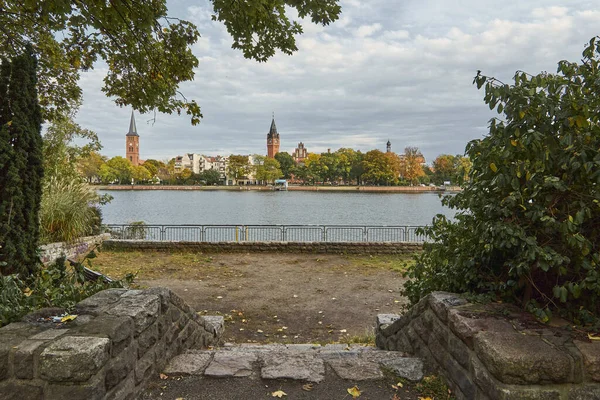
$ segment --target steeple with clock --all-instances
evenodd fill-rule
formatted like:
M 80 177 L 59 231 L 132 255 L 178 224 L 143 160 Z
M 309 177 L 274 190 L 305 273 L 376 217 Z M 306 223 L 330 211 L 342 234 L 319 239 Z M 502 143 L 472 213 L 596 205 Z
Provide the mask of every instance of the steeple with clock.
M 267 157 L 272 158 L 279 152 L 280 142 L 280 136 L 277 130 L 274 119 L 274 114 L 271 125 L 268 135 L 267 133 Z
M 136 126 L 133 111 L 132 111 L 129 129 L 128 133 L 126 135 L 126 158 L 130 161 L 132 165 L 137 166 L 139 165 L 139 137 Z

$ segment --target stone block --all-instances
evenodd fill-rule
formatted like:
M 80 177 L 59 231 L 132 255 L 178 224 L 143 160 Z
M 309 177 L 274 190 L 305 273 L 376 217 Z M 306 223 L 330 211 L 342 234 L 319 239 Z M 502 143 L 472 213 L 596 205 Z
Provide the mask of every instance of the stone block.
M 129 375 L 116 386 L 108 392 L 104 398 L 104 400 L 130 400 L 135 398 L 137 393 L 136 393 L 135 389 L 134 374 L 132 370 Z
M 396 376 L 415 382 L 421 381 L 423 379 L 424 369 L 423 361 L 419 358 L 405 357 L 391 357 L 388 359 L 380 359 L 380 365 L 392 372 Z
M 39 364 L 40 377 L 51 382 L 62 382 L 66 381 L 79 382 L 86 381 L 101 369 L 105 365 L 109 358 L 110 346 L 110 342 L 109 338 L 67 336 L 60 339 L 46 347 L 40 355 Z
M 256 352 L 243 352 L 217 351 L 204 373 L 205 376 L 220 377 L 246 377 L 252 375 L 254 365 L 258 359 Z
M 572 387 L 569 391 L 568 396 L 568 400 L 600 400 L 600 385 L 595 385 L 591 384 L 589 385 L 580 385 Z
M 116 355 L 125 348 L 130 345 L 133 336 L 134 328 L 134 324 L 132 318 L 125 316 L 118 316 L 103 314 L 95 318 L 87 324 L 73 329 L 72 334 L 78 336 L 85 336 L 106 337 L 112 340 L 112 354 Z
M 207 331 L 213 335 L 214 343 L 218 341 L 223 333 L 225 328 L 224 318 L 221 316 L 202 316 L 201 318 L 204 323 L 203 325 L 206 331 Z
M 9 362 L 10 354 L 13 348 L 25 340 L 41 331 L 41 328 L 25 323 L 12 323 L 0 329 L 0 380 L 6 379 L 9 374 Z
M 342 357 L 332 357 L 327 360 L 327 364 L 331 367 L 340 378 L 345 380 L 356 381 L 377 380 L 383 378 L 383 374 L 380 368 L 379 363 L 356 358 Z
M 410 341 L 407 336 L 404 332 L 398 332 L 396 335 L 396 350 L 399 351 L 410 354 L 413 354 L 414 350 L 413 346 L 412 346 Z
M 214 352 L 188 350 L 187 352 L 174 357 L 168 363 L 164 370 L 165 374 L 172 375 L 202 375 L 212 359 Z
M 0 382 L 0 399 L 5 400 L 36 400 L 43 399 L 43 387 L 35 385 L 30 382 L 25 383 L 12 380 Z
M 156 353 L 154 348 L 152 348 L 142 357 L 138 360 L 135 366 L 135 384 L 137 385 L 141 383 L 145 378 L 149 378 L 153 371 L 153 367 L 156 363 Z
M 376 318 L 376 334 L 382 334 L 386 337 L 394 334 L 397 330 L 388 329 L 391 324 L 400 318 L 400 315 L 396 314 L 378 314 Z
M 79 302 L 75 307 L 75 314 L 82 315 L 87 314 L 94 315 L 98 315 L 101 313 L 112 304 L 116 303 L 121 297 L 121 296 L 127 292 L 127 289 L 113 288 L 115 289 L 107 289 L 97 293 Z
M 48 329 L 41 332 L 30 337 L 31 340 L 43 340 L 41 341 L 53 340 L 64 335 L 68 332 L 70 332 L 70 329 Z
M 157 319 L 160 307 L 160 299 L 158 295 L 154 294 L 139 293 L 129 295 L 129 292 L 120 299 L 118 303 L 106 311 L 107 314 L 115 316 L 123 316 L 132 317 L 134 324 L 134 331 L 136 337 L 138 335 L 143 331 Z
M 466 344 L 462 341 L 452 334 L 450 334 L 448 340 L 448 344 L 447 349 L 450 355 L 464 368 L 468 370 L 470 363 L 470 351 Z
M 129 373 L 133 370 L 137 358 L 136 355 L 136 349 L 134 345 L 131 345 L 125 349 L 111 359 L 107 364 L 105 370 L 105 382 L 106 390 L 110 390 L 127 377 Z
M 586 342 L 575 340 L 574 343 L 577 348 L 580 352 L 583 358 L 583 362 L 585 370 L 586 375 L 591 379 L 595 381 L 600 381 L 600 343 L 596 342 Z
M 298 352 L 284 353 L 272 352 L 271 353 L 261 354 L 260 359 L 262 364 L 261 373 L 262 379 L 288 379 L 301 380 L 319 383 L 325 378 L 325 372 L 324 361 L 312 354 Z
M 443 292 L 433 292 L 427 296 L 429 303 L 430 308 L 431 308 L 441 321 L 445 323 L 447 320 L 448 311 L 450 308 L 466 304 L 467 302 L 465 299 L 453 293 Z
M 45 399 L 87 400 L 100 400 L 105 398 L 106 390 L 103 381 L 100 376 L 92 379 L 84 384 L 67 384 L 51 383 L 46 387 L 45 394 Z
M 453 381 L 463 394 L 465 398 L 470 399 L 475 398 L 477 390 L 477 386 L 473 382 L 468 371 L 464 369 L 451 357 L 446 357 L 443 365 L 444 371 L 448 378 Z
M 140 333 L 137 341 L 138 347 L 138 358 L 141 358 L 144 353 L 151 347 L 155 345 L 158 339 L 158 327 L 156 323 L 147 327 L 144 331 Z
M 170 302 L 178 308 L 185 313 L 186 313 L 192 310 L 191 309 L 187 303 L 179 296 L 176 294 L 172 292 L 171 295 Z
M 165 314 L 168 310 L 170 308 L 171 300 L 173 293 L 170 289 L 162 287 L 156 287 L 145 290 L 145 293 L 151 294 L 158 295 L 160 299 L 161 308 L 160 310 L 161 314 Z
M 42 347 L 47 341 L 33 340 L 28 339 L 20 343 L 14 348 L 13 363 L 14 373 L 15 377 L 22 379 L 34 379 L 34 363 L 35 353 L 39 353 L 42 351 Z
M 171 307 L 168 312 L 168 316 L 169 316 L 171 322 L 174 323 L 179 320 L 182 311 L 175 307 Z
M 517 333 L 509 334 L 498 332 L 481 332 L 475 337 L 474 344 L 476 354 L 493 376 L 503 383 L 513 384 L 560 383 L 573 382 L 572 365 L 572 359 L 568 354 L 549 345 L 537 336 L 522 335 Z
M 461 309 L 451 309 L 448 313 L 448 325 L 452 332 L 466 344 L 469 348 L 473 349 L 473 338 L 480 332 L 493 332 L 511 334 L 515 333 L 515 329 L 510 322 L 504 319 L 495 318 L 484 313 L 479 313 L 475 314 Z

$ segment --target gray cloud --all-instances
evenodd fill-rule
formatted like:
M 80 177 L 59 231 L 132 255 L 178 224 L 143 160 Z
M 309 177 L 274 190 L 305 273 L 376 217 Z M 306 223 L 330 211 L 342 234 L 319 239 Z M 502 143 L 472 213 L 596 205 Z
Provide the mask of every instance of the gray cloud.
M 351 147 L 365 151 L 375 148 L 384 149 L 389 138 L 396 152 L 407 146 L 419 146 L 428 161 L 443 153 L 462 153 L 467 142 L 485 135 L 488 120 L 493 116 L 482 100 L 483 95 L 471 83 L 477 69 L 508 82 L 518 68 L 534 73 L 545 70 L 554 72 L 560 59 L 579 60 L 584 43 L 599 32 L 600 8 L 596 1 L 537 1 L 437 0 L 401 1 L 379 0 L 342 0 L 342 19 L 327 28 L 304 23 L 305 34 L 298 38 L 299 52 L 292 56 L 280 54 L 263 64 L 244 59 L 239 52 L 231 49 L 231 40 L 223 26 L 210 20 L 209 1 L 169 1 L 171 14 L 190 19 L 198 25 L 202 38 L 193 50 L 200 60 L 195 80 L 182 86 L 180 91 L 199 102 L 205 117 L 199 126 L 193 128 L 185 117 L 158 115 L 155 124 L 146 123 L 152 115 L 137 116 L 142 158 L 168 158 L 187 152 L 210 154 L 266 153 L 266 134 L 274 110 L 283 150 L 291 152 L 300 140 L 311 151 L 324 151 L 328 148 Z M 84 102 L 77 122 L 98 132 L 107 156 L 123 155 L 130 110 L 118 107 L 100 91 L 104 69 L 100 66 L 83 76 Z

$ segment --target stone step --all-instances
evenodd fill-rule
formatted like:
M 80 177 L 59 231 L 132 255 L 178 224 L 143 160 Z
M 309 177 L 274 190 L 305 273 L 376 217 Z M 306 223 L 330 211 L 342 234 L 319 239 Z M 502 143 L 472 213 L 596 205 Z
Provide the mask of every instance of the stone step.
M 411 381 L 420 381 L 423 376 L 423 364 L 420 359 L 406 356 L 401 352 L 379 350 L 371 346 L 336 344 L 322 346 L 311 344 L 269 344 L 265 345 L 253 344 L 226 344 L 222 347 L 205 350 L 190 350 L 173 358 L 163 372 L 168 375 L 196 375 L 210 377 L 249 377 L 267 379 L 291 379 L 319 383 L 325 378 L 326 369 L 330 368 L 342 379 L 358 381 L 383 379 L 385 371 Z

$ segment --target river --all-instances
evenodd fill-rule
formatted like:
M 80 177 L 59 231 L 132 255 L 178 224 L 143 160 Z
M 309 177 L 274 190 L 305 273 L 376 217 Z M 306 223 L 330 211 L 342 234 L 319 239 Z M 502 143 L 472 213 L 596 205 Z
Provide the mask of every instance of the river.
M 104 224 L 122 224 L 138 221 L 143 221 L 148 224 L 190 224 L 207 225 L 212 224 L 235 225 L 301 225 L 305 224 L 344 225 L 403 225 L 417 226 L 430 224 L 434 215 L 440 213 L 451 217 L 455 213 L 442 205 L 440 197 L 434 193 L 366 193 L 304 192 L 214 191 L 171 191 L 167 190 L 139 191 L 109 191 L 101 190 L 101 194 L 107 193 L 115 198 L 108 204 L 102 207 Z

